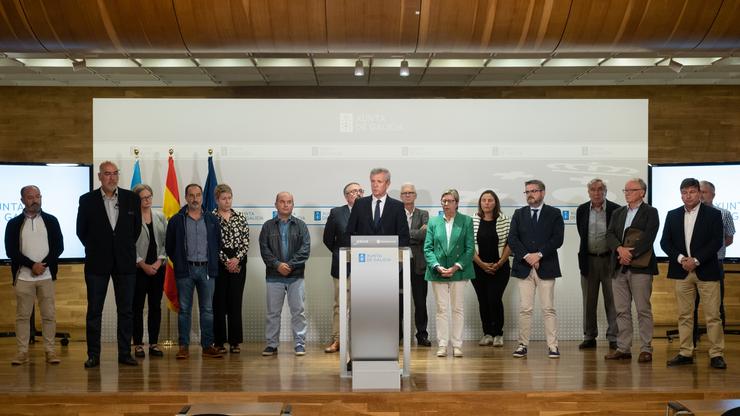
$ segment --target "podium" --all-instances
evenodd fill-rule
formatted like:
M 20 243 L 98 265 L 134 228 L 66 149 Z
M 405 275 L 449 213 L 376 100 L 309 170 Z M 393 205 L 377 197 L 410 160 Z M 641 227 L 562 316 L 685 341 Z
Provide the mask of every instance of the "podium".
M 410 306 L 411 302 L 410 263 L 411 250 L 407 247 L 399 249 L 397 236 L 351 236 L 351 248 L 341 248 L 339 253 L 340 263 L 350 263 L 352 271 L 350 325 L 347 314 L 347 267 L 339 267 L 340 366 L 340 376 L 346 378 L 352 377 L 352 390 L 400 390 L 402 377 L 409 377 L 411 337 Z M 399 318 L 399 262 L 402 270 L 403 292 L 403 368 L 399 368 L 399 342 L 398 338 Z M 351 358 L 352 370 L 346 365 Z

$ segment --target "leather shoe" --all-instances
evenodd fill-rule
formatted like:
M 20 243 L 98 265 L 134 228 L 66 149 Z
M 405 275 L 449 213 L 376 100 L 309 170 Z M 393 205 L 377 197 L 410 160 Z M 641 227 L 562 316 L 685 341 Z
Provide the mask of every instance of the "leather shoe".
M 417 345 L 427 347 L 431 347 L 431 341 L 426 337 L 422 338 L 418 338 L 417 341 Z
M 585 340 L 579 344 L 578 348 L 581 349 L 591 349 L 596 348 L 597 344 L 595 339 L 591 339 L 589 340 Z
M 88 359 L 84 364 L 84 368 L 88 369 L 98 367 L 100 364 L 99 357 L 95 356 L 92 356 L 88 358 Z
M 651 362 L 652 360 L 652 353 L 644 351 L 642 352 L 641 352 L 638 358 L 638 362 L 640 363 L 644 363 Z
M 333 341 L 332 343 L 327 346 L 324 350 L 325 353 L 335 353 L 339 351 L 340 347 L 340 345 L 339 341 Z
M 607 360 L 631 360 L 632 356 L 631 353 L 627 352 L 623 352 L 618 350 L 614 350 L 603 357 Z
M 710 366 L 713 368 L 718 369 L 726 369 L 727 367 L 726 363 L 722 356 L 716 356 L 711 358 L 710 362 Z
M 175 357 L 177 360 L 181 360 L 188 359 L 189 357 L 189 350 L 188 346 L 183 346 L 181 345 Z
M 616 341 L 610 341 L 609 344 L 609 348 L 612 350 L 616 350 L 618 349 L 618 345 Z
M 221 358 L 224 356 L 223 355 L 217 348 L 213 346 L 209 346 L 209 347 L 203 349 L 202 355 L 203 357 L 212 358 Z
M 126 355 L 122 356 L 119 356 L 118 361 L 121 364 L 132 366 L 137 366 L 138 362 L 130 355 Z
M 693 364 L 693 357 L 686 357 L 682 355 L 678 354 L 672 359 L 667 361 L 667 365 L 668 367 L 675 366 L 691 364 Z

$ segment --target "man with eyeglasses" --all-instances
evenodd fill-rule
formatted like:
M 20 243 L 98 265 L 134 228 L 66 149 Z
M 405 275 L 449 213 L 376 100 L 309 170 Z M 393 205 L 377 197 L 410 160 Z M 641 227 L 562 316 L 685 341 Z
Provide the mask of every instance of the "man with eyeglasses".
M 330 273 L 333 279 L 334 293 L 333 319 L 332 322 L 332 340 L 328 346 L 324 350 L 325 353 L 334 353 L 338 352 L 340 347 L 339 335 L 339 249 L 345 240 L 345 233 L 352 208 L 356 200 L 364 195 L 364 191 L 358 183 L 354 182 L 349 182 L 343 189 L 343 195 L 347 203 L 345 205 L 332 208 L 326 223 L 323 234 L 323 243 L 332 254 L 331 270 Z M 349 279 L 347 290 L 349 302 Z
M 597 347 L 596 339 L 598 335 L 597 312 L 600 285 L 603 298 L 603 302 L 608 324 L 606 335 L 611 349 L 616 349 L 617 345 L 616 339 L 617 333 L 616 314 L 613 297 L 610 262 L 611 252 L 607 246 L 606 235 L 608 225 L 613 213 L 620 205 L 606 199 L 607 189 L 606 183 L 602 179 L 594 178 L 587 185 L 589 201 L 579 206 L 576 212 L 576 221 L 580 242 L 578 261 L 581 277 L 581 283 L 583 303 L 583 321 L 584 339 L 578 349 L 592 349 Z
M 720 283 L 721 269 L 717 254 L 723 243 L 724 236 L 722 215 L 719 210 L 701 203 L 700 181 L 693 178 L 686 178 L 681 183 L 680 188 L 683 205 L 667 213 L 660 247 L 667 253 L 669 264 L 667 278 L 676 280 L 675 290 L 678 309 L 678 325 L 680 344 L 680 351 L 675 357 L 667 361 L 668 367 L 693 364 L 693 354 L 695 349 L 692 338 L 693 328 L 693 310 L 697 291 L 699 291 L 704 312 L 708 338 L 710 342 L 709 354 L 711 367 L 717 369 L 726 369 L 727 365 L 723 357 L 724 349 L 724 335 L 719 311 L 720 301 Z
M 428 211 L 415 208 L 415 201 L 417 197 L 415 185 L 411 183 L 404 183 L 401 187 L 400 197 L 403 202 L 410 235 L 410 247 L 412 255 L 411 262 L 411 280 L 417 345 L 428 347 L 432 345 L 428 337 L 427 327 L 428 319 L 426 304 L 428 289 L 428 283 L 425 279 L 427 265 L 423 250 L 429 218 Z
M 617 348 L 605 355 L 605 360 L 630 360 L 633 335 L 633 327 L 631 311 L 633 300 L 636 308 L 641 346 L 638 362 L 647 363 L 652 361 L 653 318 L 650 299 L 652 291 L 653 276 L 658 273 L 656 258 L 652 249 L 659 227 L 658 211 L 643 201 L 647 188 L 646 182 L 639 178 L 627 180 L 623 192 L 627 205 L 619 208 L 613 213 L 607 232 L 607 244 L 612 253 L 610 262 L 613 273 L 612 286 L 617 317 Z M 631 233 L 639 233 L 640 237 L 636 243 L 630 243 L 626 237 Z M 649 256 L 647 263 L 643 260 L 637 261 L 644 256 Z
M 548 357 L 555 359 L 560 357 L 557 335 L 557 317 L 554 305 L 554 293 L 555 279 L 561 276 L 557 250 L 562 246 L 564 238 L 564 223 L 561 211 L 557 208 L 544 204 L 545 185 L 541 180 L 533 179 L 525 182 L 525 196 L 528 205 L 516 210 L 512 217 L 508 242 L 514 255 L 512 270 L 512 276 L 519 279 L 520 308 L 519 313 L 519 343 L 513 354 L 514 358 L 523 358 L 527 357 L 531 328 L 532 315 L 536 291 L 539 290 L 539 297 L 544 317 L 545 331 L 548 348 Z
M 132 306 L 135 286 L 136 266 L 136 249 L 135 245 L 141 230 L 141 220 L 140 199 L 132 192 L 118 187 L 119 175 L 118 167 L 112 161 L 103 161 L 99 167 L 98 179 L 102 182 L 100 188 L 80 196 L 76 227 L 77 235 L 85 248 L 85 265 L 84 269 L 88 304 L 86 318 L 87 360 L 84 364 L 85 368 L 98 367 L 100 363 L 102 314 L 109 282 L 112 278 L 117 310 L 118 362 L 125 365 L 136 366 L 137 362 L 131 357 L 130 349 L 133 327 L 133 317 Z

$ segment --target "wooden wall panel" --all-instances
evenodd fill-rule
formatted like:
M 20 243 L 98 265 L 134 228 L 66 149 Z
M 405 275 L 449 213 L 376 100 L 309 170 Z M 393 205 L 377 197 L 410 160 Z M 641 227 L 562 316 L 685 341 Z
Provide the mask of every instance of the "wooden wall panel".
M 419 25 L 419 17 L 418 13 L 421 9 L 421 0 L 326 0 L 328 49 L 330 53 L 387 52 L 413 53 L 416 48 Z
M 740 86 L 651 86 L 644 87 L 445 88 L 396 89 L 392 88 L 268 88 L 84 88 L 0 87 L 0 160 L 16 161 L 92 163 L 92 98 L 404 98 L 537 98 L 548 99 L 645 98 L 649 100 L 649 163 L 735 161 L 740 159 Z M 79 332 L 84 326 L 84 282 L 82 278 L 82 268 L 78 266 L 63 266 L 60 276 L 58 303 L 59 327 Z M 672 284 L 662 276 L 655 279 L 654 310 L 656 324 L 674 325 L 676 317 Z M 12 329 L 14 317 L 14 295 L 10 285 L 9 267 L 2 266 L 0 274 L 0 330 Z M 740 281 L 735 273 L 727 278 L 727 310 L 730 323 L 740 324 Z
M 192 53 L 245 52 L 292 52 L 296 53 L 317 52 L 327 52 L 326 39 L 326 13 L 324 0 L 221 0 L 215 3 L 210 0 L 176 0 L 174 3 L 183 39 Z
M 732 49 L 737 50 L 740 46 L 737 41 L 740 37 L 740 0 L 724 0 L 719 12 L 711 29 L 697 49 L 710 50 L 725 50 Z
M 668 50 L 687 50 L 695 48 L 702 40 L 712 25 L 723 0 L 709 0 L 703 1 L 683 0 L 580 0 L 573 2 L 566 29 L 557 50 L 559 52 L 597 52 L 601 51 L 620 52 L 636 52 Z
M 418 52 L 543 52 L 548 53 L 554 51 L 559 42 L 567 21 L 571 0 L 531 0 L 527 1 L 511 0 L 498 1 L 492 0 L 459 1 L 455 0 L 430 0 L 422 3 Z
M 0 51 L 7 52 L 47 52 L 38 41 L 35 36 L 32 29 L 25 18 L 23 8 L 20 0 L 8 0 L 4 1 L 0 1 Z

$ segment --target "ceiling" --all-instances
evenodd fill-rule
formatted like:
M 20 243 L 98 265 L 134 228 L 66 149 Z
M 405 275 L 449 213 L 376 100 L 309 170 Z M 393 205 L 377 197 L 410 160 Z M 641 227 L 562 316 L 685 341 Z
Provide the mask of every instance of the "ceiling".
M 73 0 L 0 0 L 0 85 L 25 86 L 245 86 L 274 85 L 343 86 L 515 86 L 740 84 L 740 0 Z M 403 59 L 409 63 L 409 76 L 401 77 L 398 69 Z M 363 76 L 354 76 L 357 60 L 362 61 Z

